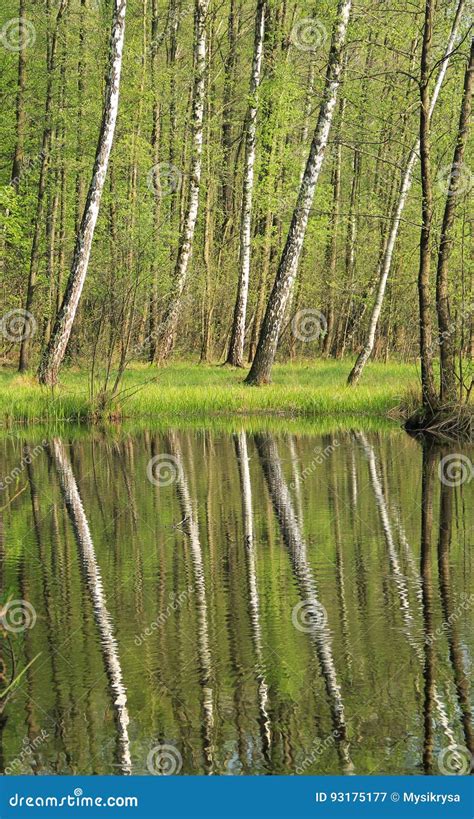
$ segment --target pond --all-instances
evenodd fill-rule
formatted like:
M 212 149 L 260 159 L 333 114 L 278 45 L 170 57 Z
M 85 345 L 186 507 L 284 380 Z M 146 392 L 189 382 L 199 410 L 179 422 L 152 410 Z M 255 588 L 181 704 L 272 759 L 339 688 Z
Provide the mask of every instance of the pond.
M 469 680 L 472 672 L 474 581 L 472 544 L 473 449 L 440 450 L 424 447 L 397 429 L 344 429 L 329 433 L 249 431 L 238 421 L 234 431 L 187 429 L 125 431 L 69 430 L 43 438 L 4 434 L 1 440 L 0 540 L 3 613 L 1 687 L 5 694 L 0 719 L 0 766 L 7 773 L 44 774 L 404 774 L 466 772 L 474 746 Z

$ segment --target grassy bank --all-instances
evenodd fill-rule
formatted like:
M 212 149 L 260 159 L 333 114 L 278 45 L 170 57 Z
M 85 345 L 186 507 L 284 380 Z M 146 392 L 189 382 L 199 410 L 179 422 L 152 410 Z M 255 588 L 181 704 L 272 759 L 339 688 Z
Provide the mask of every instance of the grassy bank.
M 273 384 L 262 387 L 248 387 L 243 384 L 244 372 L 222 367 L 183 363 L 174 363 L 158 370 L 138 364 L 129 368 L 123 380 L 118 398 L 107 411 L 112 417 L 126 419 L 166 418 L 170 420 L 230 414 L 249 414 L 268 413 L 310 417 L 342 415 L 384 417 L 394 414 L 404 396 L 418 388 L 418 378 L 415 366 L 395 363 L 385 364 L 374 363 L 368 367 L 362 383 L 356 388 L 349 388 L 344 385 L 351 362 L 316 361 L 309 363 L 276 365 L 273 374 Z M 64 370 L 60 384 L 53 392 L 38 385 L 32 377 L 19 375 L 11 370 L 2 369 L 0 373 L 0 420 L 2 424 L 91 420 L 98 406 L 90 399 L 88 374 L 82 370 Z

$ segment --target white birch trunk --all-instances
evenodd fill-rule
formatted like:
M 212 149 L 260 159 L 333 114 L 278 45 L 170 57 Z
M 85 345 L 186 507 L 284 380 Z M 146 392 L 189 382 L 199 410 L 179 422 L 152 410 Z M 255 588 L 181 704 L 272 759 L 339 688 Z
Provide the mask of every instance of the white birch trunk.
M 131 759 L 128 732 L 129 717 L 128 713 L 126 689 L 123 682 L 123 677 L 117 643 L 113 630 L 111 618 L 107 606 L 101 574 L 95 553 L 94 545 L 78 488 L 66 450 L 61 440 L 57 438 L 52 441 L 52 450 L 65 503 L 74 531 L 82 562 L 84 567 L 95 619 L 100 636 L 101 649 L 112 694 L 119 742 L 119 757 L 120 767 L 123 774 L 131 774 Z
M 308 632 L 321 668 L 329 703 L 334 729 L 332 735 L 346 774 L 353 773 L 353 768 L 347 735 L 347 724 L 341 689 L 337 676 L 332 649 L 331 633 L 325 618 L 320 614 L 324 611 L 320 604 L 316 581 L 307 554 L 307 548 L 283 472 L 276 443 L 270 435 L 256 435 L 256 443 L 275 513 L 279 523 L 283 540 L 289 552 L 293 570 L 302 598 L 304 630 Z
M 169 356 L 174 345 L 174 337 L 178 322 L 183 292 L 187 278 L 189 264 L 192 253 L 194 235 L 198 212 L 200 185 L 202 164 L 203 128 L 205 97 L 206 47 L 206 19 L 208 8 L 208 0 L 195 0 L 194 33 L 194 81 L 192 101 L 192 150 L 188 201 L 183 224 L 174 274 L 174 283 L 169 303 L 157 331 L 157 361 L 162 362 Z
M 246 432 L 242 431 L 236 436 L 235 443 L 239 469 L 241 490 L 248 577 L 249 595 L 249 602 L 253 639 L 256 657 L 256 675 L 258 682 L 258 692 L 260 716 L 259 720 L 262 733 L 262 748 L 264 755 L 268 759 L 272 741 L 269 711 L 269 691 L 264 672 L 263 645 L 260 611 L 260 602 L 257 579 L 252 493 Z
M 40 383 L 52 386 L 56 383 L 59 369 L 64 357 L 87 273 L 91 247 L 98 215 L 117 118 L 124 37 L 125 30 L 126 0 L 114 0 L 114 6 L 110 44 L 110 61 L 106 87 L 102 124 L 97 148 L 92 177 L 81 223 L 77 236 L 70 273 L 63 301 L 57 317 L 50 342 L 44 353 L 39 370 Z
M 386 247 L 379 266 L 378 275 L 379 281 L 376 298 L 370 320 L 367 339 L 348 377 L 348 384 L 356 385 L 373 350 L 378 323 L 382 308 L 387 282 L 390 273 L 394 250 L 403 212 L 412 183 L 414 169 L 419 156 L 420 142 L 418 138 L 409 154 L 406 168 L 401 183 L 398 203 L 393 217 Z M 460 19 L 463 11 L 465 0 L 459 0 L 448 43 L 446 48 L 433 92 L 429 109 L 429 117 L 431 118 L 449 63 L 449 59 L 454 46 Z
M 244 172 L 240 238 L 240 265 L 237 296 L 234 311 L 233 323 L 227 363 L 239 367 L 243 366 L 244 343 L 250 271 L 251 245 L 251 227 L 254 178 L 254 170 L 256 147 L 256 126 L 258 102 L 258 90 L 260 85 L 265 25 L 266 0 L 258 0 L 255 28 L 254 50 L 250 86 L 250 100 L 247 117 Z
M 176 487 L 184 522 L 183 528 L 187 535 L 190 548 L 194 577 L 194 590 L 197 614 L 198 652 L 202 693 L 204 752 L 208 772 L 212 773 L 214 762 L 214 746 L 213 741 L 214 719 L 214 696 L 212 682 L 212 662 L 210 646 L 209 625 L 209 617 L 206 588 L 205 570 L 199 532 L 198 519 L 192 500 L 186 475 L 181 447 L 175 433 L 169 433 L 169 450 L 177 465 Z
M 285 246 L 280 261 L 273 288 L 267 306 L 255 357 L 246 383 L 257 384 L 268 382 L 277 347 L 279 336 L 287 305 L 294 283 L 307 226 L 309 215 L 324 157 L 336 103 L 343 63 L 343 49 L 346 39 L 352 0 L 339 0 L 337 16 L 333 32 L 323 98 L 310 150 Z

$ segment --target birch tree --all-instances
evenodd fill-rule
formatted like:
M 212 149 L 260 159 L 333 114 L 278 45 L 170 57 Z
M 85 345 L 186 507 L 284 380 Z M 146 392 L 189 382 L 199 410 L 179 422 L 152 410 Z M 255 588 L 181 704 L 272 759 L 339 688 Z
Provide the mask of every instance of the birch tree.
M 93 238 L 98 215 L 117 118 L 124 37 L 125 32 L 126 0 L 114 0 L 110 47 L 110 59 L 105 94 L 102 122 L 91 181 L 79 230 L 77 235 L 71 269 L 62 304 L 57 316 L 50 341 L 44 352 L 39 369 L 39 382 L 53 387 L 57 381 L 59 369 L 63 360 L 86 278 Z
M 246 380 L 248 384 L 256 385 L 269 382 L 282 324 L 297 272 L 299 260 L 307 227 L 309 215 L 324 157 L 336 103 L 343 61 L 343 49 L 345 44 L 351 8 L 351 0 L 339 0 L 336 20 L 332 36 L 323 97 L 306 167 L 302 179 L 285 246 L 280 261 L 272 291 L 267 306 L 253 363 Z
M 420 146 L 418 138 L 410 152 L 401 182 L 398 200 L 391 223 L 388 239 L 377 273 L 378 285 L 376 297 L 372 311 L 366 341 L 348 377 L 348 384 L 353 385 L 357 384 L 362 374 L 363 370 L 373 351 L 378 323 L 382 308 L 388 279 L 390 274 L 395 246 L 403 213 L 412 183 L 414 171 L 419 154 Z M 429 111 L 429 117 L 431 118 L 449 63 L 450 57 L 454 47 L 460 22 L 466 0 L 459 0 L 446 49 L 441 64 L 436 83 L 432 93 Z
M 187 280 L 188 268 L 192 253 L 193 242 L 198 210 L 202 163 L 204 106 L 205 100 L 206 41 L 206 20 L 209 0 L 196 0 L 194 19 L 194 80 L 192 100 L 192 151 L 188 200 L 180 238 L 177 258 L 174 273 L 174 280 L 170 299 L 157 331 L 156 359 L 160 364 L 169 356 L 173 348 L 184 288 Z
M 250 87 L 250 100 L 247 114 L 243 189 L 240 234 L 240 260 L 238 286 L 227 363 L 239 367 L 243 366 L 245 331 L 250 271 L 252 207 L 254 180 L 254 170 L 256 146 L 256 128 L 258 101 L 258 91 L 260 83 L 265 26 L 266 0 L 258 0 L 256 14 L 254 48 Z

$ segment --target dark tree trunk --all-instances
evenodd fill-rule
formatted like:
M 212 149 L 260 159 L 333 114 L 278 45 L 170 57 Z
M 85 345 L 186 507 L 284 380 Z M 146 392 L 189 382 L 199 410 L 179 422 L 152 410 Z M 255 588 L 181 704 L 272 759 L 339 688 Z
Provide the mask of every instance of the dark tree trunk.
M 25 111 L 25 93 L 26 71 L 26 47 L 20 47 L 18 54 L 18 82 L 16 100 L 16 137 L 11 176 L 11 184 L 17 191 L 21 175 L 24 157 L 25 124 L 26 120 Z M 19 0 L 19 21 L 23 20 L 25 16 L 25 0 Z M 20 46 L 25 36 L 22 24 L 20 22 Z
M 457 398 L 455 368 L 454 334 L 449 303 L 449 274 L 448 265 L 453 242 L 452 229 L 458 196 L 459 174 L 462 165 L 469 129 L 474 79 L 474 38 L 471 43 L 470 57 L 466 69 L 458 132 L 444 210 L 438 257 L 436 287 L 436 297 L 440 352 L 440 400 L 442 404 L 454 404 Z
M 56 64 L 58 33 L 59 26 L 67 7 L 68 0 L 61 0 L 55 21 L 47 56 L 47 81 L 45 103 L 44 122 L 40 155 L 40 167 L 35 218 L 30 256 L 30 261 L 25 308 L 27 315 L 32 310 L 38 274 L 40 257 L 40 238 L 45 206 L 45 198 L 50 147 L 51 131 L 51 114 L 53 94 L 53 82 Z M 22 340 L 20 349 L 19 372 L 27 371 L 29 361 L 30 343 L 31 337 L 27 333 Z
M 434 0 L 426 0 L 420 74 L 420 151 L 422 194 L 422 224 L 420 238 L 420 255 L 418 279 L 420 355 L 421 362 L 422 402 L 424 410 L 432 410 L 436 402 L 436 395 L 433 368 L 431 303 L 430 284 L 431 265 L 430 258 L 430 243 L 433 212 L 433 201 L 430 154 L 430 105 L 429 86 L 434 6 Z
M 373 351 L 378 323 L 382 309 L 388 278 L 390 274 L 394 251 L 403 212 L 412 183 L 413 173 L 419 152 L 419 140 L 417 140 L 410 152 L 401 182 L 398 202 L 392 217 L 386 245 L 377 270 L 378 284 L 376 298 L 372 310 L 366 341 L 348 377 L 348 384 L 356 385 L 361 377 L 363 370 Z M 437 98 L 439 94 L 454 46 L 459 25 L 466 0 L 459 0 L 446 49 L 441 64 L 432 96 L 429 114 L 432 115 Z

